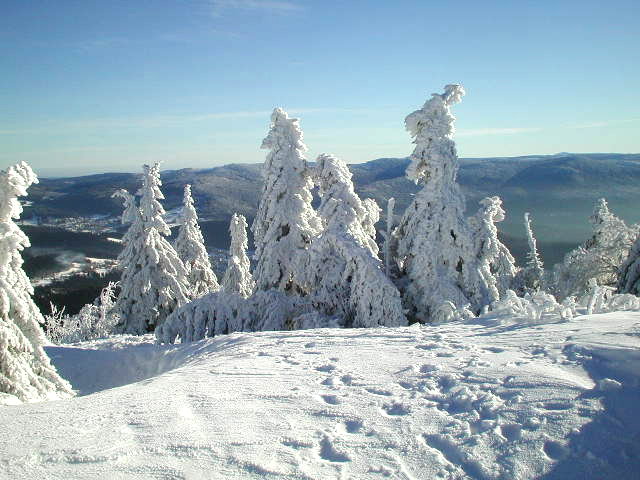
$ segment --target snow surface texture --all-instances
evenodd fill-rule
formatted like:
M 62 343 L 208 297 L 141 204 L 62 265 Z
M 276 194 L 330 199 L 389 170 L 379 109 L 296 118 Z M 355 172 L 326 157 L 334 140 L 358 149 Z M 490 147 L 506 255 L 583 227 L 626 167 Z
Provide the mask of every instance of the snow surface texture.
M 181 224 L 175 243 L 175 249 L 187 272 L 188 295 L 190 299 L 198 298 L 206 294 L 220 289 L 216 276 L 212 268 L 198 221 L 198 217 L 195 209 L 191 191 L 191 185 L 185 185 L 184 190 L 183 206 L 180 220 Z
M 311 205 L 312 199 L 311 189 L 313 185 L 304 155 L 307 148 L 303 141 L 303 135 L 296 118 L 290 118 L 284 110 L 275 108 L 271 117 L 271 126 L 267 136 L 262 143 L 262 148 L 269 150 L 263 169 L 264 181 L 264 189 L 253 224 L 252 229 L 254 235 L 256 266 L 253 274 L 257 290 L 267 290 L 273 288 L 293 292 L 302 290 L 295 279 L 300 273 L 299 257 L 303 254 L 315 236 L 319 234 L 321 228 L 319 219 Z
M 43 349 L 46 340 L 40 326 L 45 321 L 32 299 L 33 289 L 22 267 L 23 263 L 21 251 L 30 245 L 28 238 L 14 222 L 23 211 L 18 196 L 25 196 L 30 185 L 37 182 L 37 178 L 33 170 L 24 161 L 0 173 L 0 404 L 26 402 L 68 397 L 72 394 L 70 385 L 59 376 Z
M 640 312 L 583 316 L 567 321 L 551 316 L 542 323 L 526 324 L 513 317 L 485 316 L 471 323 L 370 329 L 326 329 L 289 332 L 239 333 L 182 345 L 154 346 L 152 337 L 120 337 L 48 349 L 51 359 L 82 396 L 55 402 L 0 407 L 0 431 L 21 433 L 20 442 L 12 435 L 0 435 L 0 477 L 15 479 L 51 478 L 186 479 L 211 478 L 379 479 L 532 479 L 637 478 L 640 467 L 640 420 L 637 415 L 640 373 Z

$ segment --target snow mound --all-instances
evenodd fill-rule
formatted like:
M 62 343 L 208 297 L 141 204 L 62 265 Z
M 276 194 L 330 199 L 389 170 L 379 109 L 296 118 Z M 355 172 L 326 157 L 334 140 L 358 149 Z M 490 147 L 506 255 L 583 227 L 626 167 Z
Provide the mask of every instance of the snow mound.
M 154 346 L 152 337 L 121 337 L 61 347 L 47 347 L 54 363 L 84 396 L 53 402 L 0 407 L 0 431 L 21 433 L 21 439 L 0 435 L 0 462 L 5 478 L 279 478 L 528 479 L 637 478 L 640 467 L 640 420 L 636 414 L 640 390 L 640 312 L 626 312 L 583 316 L 552 323 L 494 325 L 454 322 L 439 326 L 363 329 L 328 329 L 230 334 L 184 345 Z

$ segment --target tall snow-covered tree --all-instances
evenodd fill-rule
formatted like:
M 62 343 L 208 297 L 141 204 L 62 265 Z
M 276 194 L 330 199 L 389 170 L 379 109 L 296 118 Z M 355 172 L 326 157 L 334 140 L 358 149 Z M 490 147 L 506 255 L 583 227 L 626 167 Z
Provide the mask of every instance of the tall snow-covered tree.
M 503 221 L 505 217 L 505 212 L 502 207 L 502 201 L 498 196 L 484 198 L 480 201 L 481 207 L 474 217 L 469 220 L 469 224 L 472 240 L 470 258 L 475 258 L 475 261 L 467 261 L 466 265 L 471 268 L 473 272 L 468 272 L 467 277 L 473 279 L 477 285 L 472 289 L 475 293 L 474 303 L 478 305 L 488 305 L 496 301 L 510 289 L 517 271 L 514 259 L 508 249 L 498 238 L 498 231 L 494 223 Z
M 397 240 L 397 259 L 399 267 L 399 284 L 403 290 L 403 300 L 411 318 L 423 322 L 430 321 L 431 315 L 443 304 L 449 301 L 460 309 L 473 301 L 468 291 L 471 287 L 465 278 L 466 265 L 464 256 L 469 247 L 470 239 L 463 214 L 465 201 L 456 181 L 458 162 L 454 139 L 454 117 L 451 112 L 452 105 L 459 102 L 465 93 L 461 85 L 447 85 L 443 94 L 433 94 L 423 107 L 407 116 L 405 120 L 406 128 L 414 139 L 415 148 L 410 157 L 410 162 L 406 177 L 423 186 L 405 212 L 395 232 Z
M 163 218 L 165 212 L 159 201 L 164 198 L 160 190 L 161 183 L 158 163 L 151 167 L 143 165 L 143 184 L 138 193 L 141 197 L 139 207 L 135 205 L 135 201 L 130 194 L 121 191 L 117 194 L 124 198 L 125 208 L 122 222 L 131 223 L 129 230 L 123 239 L 124 248 L 117 260 L 123 272 L 120 282 L 120 292 L 115 304 L 115 308 L 121 319 L 118 329 L 125 333 L 142 334 L 154 330 L 174 310 L 188 301 L 187 271 L 174 249 L 165 237 L 171 233 Z
M 387 200 L 386 223 L 386 229 L 383 233 L 384 239 L 384 254 L 385 272 L 388 277 L 391 277 L 392 273 L 393 242 L 394 216 L 395 198 L 392 197 Z
M 537 249 L 537 242 L 532 229 L 530 216 L 529 212 L 524 213 L 525 227 L 529 249 L 527 256 L 527 262 L 522 272 L 524 288 L 529 291 L 538 291 L 543 287 L 544 277 L 544 266 Z
M 287 292 L 296 292 L 301 290 L 297 278 L 300 273 L 300 258 L 321 230 L 320 222 L 311 205 L 312 197 L 311 190 L 313 186 L 304 153 L 307 149 L 302 140 L 303 136 L 297 118 L 291 118 L 279 107 L 272 112 L 270 129 L 261 147 L 269 150 L 263 169 L 264 179 L 264 188 L 252 229 L 254 235 L 256 264 L 254 274 L 257 290 L 266 290 L 274 288 Z
M 640 236 L 639 234 L 631 249 L 627 258 L 621 266 L 619 270 L 618 282 L 617 286 L 619 293 L 628 293 L 640 296 Z
M 379 210 L 374 203 L 362 201 L 354 191 L 351 175 L 345 163 L 332 155 L 321 154 L 316 161 L 315 176 L 321 201 L 318 211 L 325 229 L 309 248 L 305 274 L 306 285 L 313 307 L 328 315 L 339 316 L 339 325 L 352 327 L 397 326 L 406 324 L 398 290 L 385 274 L 380 260 L 377 255 L 378 249 L 374 239 L 375 231 L 374 225 L 379 216 Z
M 198 221 L 198 218 L 191 192 L 191 185 L 185 185 L 184 190 L 183 208 L 180 220 L 181 222 L 178 235 L 175 241 L 175 250 L 182 261 L 188 273 L 187 278 L 189 298 L 194 299 L 220 289 L 216 276 L 212 268 Z
M 249 297 L 253 292 L 255 285 L 250 269 L 250 261 L 246 252 L 248 247 L 247 232 L 247 224 L 245 216 L 235 213 L 232 217 L 229 229 L 230 230 L 231 242 L 227 268 L 223 277 L 222 283 L 222 287 L 225 292 L 236 293 L 245 298 Z
M 33 289 L 28 278 L 22 268 L 23 262 L 20 252 L 30 245 L 28 238 L 12 219 L 18 219 L 23 210 L 17 197 L 26 195 L 28 187 L 37 181 L 36 175 L 26 163 L 22 162 L 0 173 L 0 404 L 27 402 L 69 397 L 74 395 L 70 385 L 59 376 L 43 348 L 45 337 L 40 325 L 45 321 L 32 299 Z

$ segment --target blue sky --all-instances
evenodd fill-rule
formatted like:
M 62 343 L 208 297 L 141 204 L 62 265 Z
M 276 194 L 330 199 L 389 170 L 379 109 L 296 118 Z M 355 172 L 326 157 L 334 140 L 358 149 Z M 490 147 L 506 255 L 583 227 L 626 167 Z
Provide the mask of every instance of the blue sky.
M 0 168 L 24 159 L 44 176 L 112 171 L 136 171 L 143 162 L 163 161 L 163 168 L 208 167 L 232 162 L 262 162 L 266 152 L 259 149 L 273 107 L 280 106 L 300 117 L 311 159 L 323 151 L 337 154 L 350 163 L 409 154 L 412 147 L 402 119 L 447 83 L 462 83 L 468 94 L 456 108 L 459 156 L 503 156 L 560 152 L 640 152 L 640 48 L 640 1 L 442 1 L 182 0 L 89 0 L 33 1 L 5 0 L 0 5 Z

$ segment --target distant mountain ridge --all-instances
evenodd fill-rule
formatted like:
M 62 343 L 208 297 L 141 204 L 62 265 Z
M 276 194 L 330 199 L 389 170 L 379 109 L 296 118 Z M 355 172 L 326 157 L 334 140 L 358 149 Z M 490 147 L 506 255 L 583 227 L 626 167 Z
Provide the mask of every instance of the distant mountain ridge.
M 468 214 L 476 210 L 478 200 L 486 196 L 500 195 L 507 210 L 507 218 L 500 227 L 507 236 L 523 237 L 522 216 L 525 211 L 531 211 L 535 231 L 541 242 L 580 242 L 589 232 L 587 219 L 597 198 L 605 196 L 615 213 L 631 223 L 640 220 L 640 211 L 637 207 L 640 196 L 640 154 L 580 154 L 564 153 L 555 155 L 461 159 L 458 180 L 467 198 Z M 252 220 L 262 191 L 261 164 L 232 164 L 206 169 L 181 169 L 162 172 L 163 192 L 166 198 L 164 205 L 167 210 L 180 206 L 184 184 L 191 183 L 198 212 L 206 229 L 225 229 L 232 214 L 237 211 Z M 107 173 L 79 177 L 43 179 L 31 188 L 28 199 L 31 203 L 22 218 L 32 215 L 62 217 L 102 214 L 119 215 L 122 210 L 121 203 L 110 196 L 120 187 L 135 193 L 139 187 L 139 173 Z M 396 198 L 396 214 L 402 213 L 419 188 L 403 175 L 409 162 L 407 158 L 382 158 L 363 163 L 350 165 L 357 191 L 362 198 L 374 198 L 381 208 L 385 208 L 387 199 L 392 196 Z

